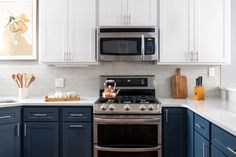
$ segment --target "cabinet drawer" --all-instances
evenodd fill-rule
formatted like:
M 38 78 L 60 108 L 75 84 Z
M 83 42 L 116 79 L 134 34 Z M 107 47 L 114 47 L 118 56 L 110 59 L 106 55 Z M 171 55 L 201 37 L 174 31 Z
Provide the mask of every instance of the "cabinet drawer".
M 236 157 L 236 137 L 232 135 L 220 128 L 214 125 L 212 125 L 212 143 L 228 156 L 231 157 Z
M 63 121 L 73 121 L 71 122 L 76 121 L 91 121 L 92 112 L 92 108 L 90 107 L 78 107 L 74 108 L 63 108 Z
M 53 122 L 54 121 L 58 121 L 59 110 L 58 108 L 44 107 L 46 108 L 38 107 L 34 107 L 30 108 L 24 108 L 24 121 L 49 121 Z
M 220 151 L 213 145 L 211 145 L 211 157 L 228 157 Z
M 20 118 L 21 108 L 19 107 L 15 108 L 6 108 L 0 109 L 0 124 L 5 123 L 16 122 L 20 121 Z
M 209 140 L 209 131 L 210 125 L 209 121 L 208 121 L 205 119 L 196 114 L 195 115 L 194 126 L 196 131 L 198 132 L 207 139 Z

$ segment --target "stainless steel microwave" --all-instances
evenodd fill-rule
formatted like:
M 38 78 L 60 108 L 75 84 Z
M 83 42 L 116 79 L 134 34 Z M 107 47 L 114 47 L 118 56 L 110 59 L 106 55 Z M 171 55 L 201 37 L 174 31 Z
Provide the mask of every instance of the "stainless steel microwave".
M 98 60 L 103 61 L 118 61 L 116 62 L 123 61 L 125 62 L 130 61 L 157 61 L 158 59 L 158 30 L 156 27 L 134 28 L 110 28 L 100 27 L 97 31 L 97 52 Z

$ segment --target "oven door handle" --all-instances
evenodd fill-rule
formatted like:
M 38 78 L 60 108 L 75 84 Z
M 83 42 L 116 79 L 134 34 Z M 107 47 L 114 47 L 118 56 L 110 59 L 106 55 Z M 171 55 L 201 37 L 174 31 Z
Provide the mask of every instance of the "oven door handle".
M 95 122 L 95 123 L 100 124 L 156 124 L 161 123 L 161 118 L 144 119 L 114 119 L 98 118 L 94 118 Z
M 148 152 L 157 151 L 161 149 L 161 146 L 154 147 L 144 148 L 121 148 L 107 147 L 103 147 L 95 145 L 94 148 L 99 151 L 114 152 Z

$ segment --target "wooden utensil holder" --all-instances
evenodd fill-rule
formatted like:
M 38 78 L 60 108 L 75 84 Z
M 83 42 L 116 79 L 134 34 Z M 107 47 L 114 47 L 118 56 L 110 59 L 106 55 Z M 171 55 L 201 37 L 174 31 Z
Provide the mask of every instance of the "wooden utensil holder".
M 205 87 L 201 86 L 198 86 L 194 87 L 194 100 L 205 100 Z

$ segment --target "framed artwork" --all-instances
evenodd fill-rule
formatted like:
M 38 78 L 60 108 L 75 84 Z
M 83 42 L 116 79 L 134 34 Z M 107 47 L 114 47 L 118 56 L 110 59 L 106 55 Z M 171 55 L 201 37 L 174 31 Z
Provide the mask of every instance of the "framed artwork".
M 0 0 L 0 60 L 35 60 L 37 57 L 37 30 L 36 32 L 37 26 L 37 0 Z

